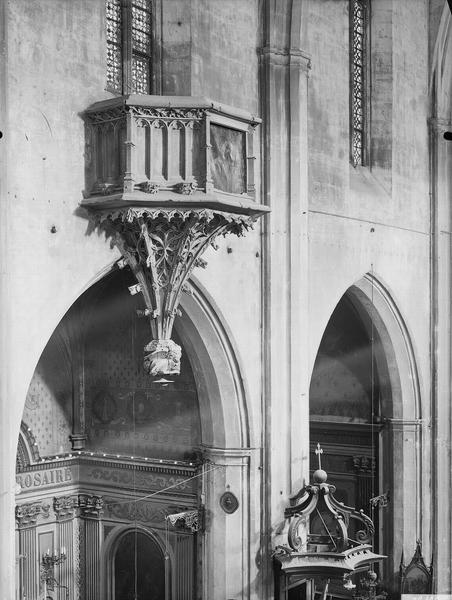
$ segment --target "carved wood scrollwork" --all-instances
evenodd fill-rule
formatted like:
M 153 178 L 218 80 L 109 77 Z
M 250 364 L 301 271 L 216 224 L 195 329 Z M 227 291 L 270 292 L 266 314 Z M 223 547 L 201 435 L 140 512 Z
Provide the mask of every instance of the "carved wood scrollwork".
M 273 556 L 281 571 L 285 573 L 286 585 L 290 577 L 307 580 L 322 576 L 329 579 L 343 579 L 345 589 L 349 590 L 355 587 L 349 576 L 386 557 L 374 553 L 370 542 L 375 528 L 370 518 L 364 513 L 337 501 L 334 496 L 335 486 L 327 483 L 328 473 L 322 469 L 321 462 L 322 449 L 318 443 L 316 453 L 318 460 L 318 468 L 313 474 L 313 484 L 304 486 L 299 492 L 290 499 L 290 506 L 284 511 L 284 516 L 290 520 L 287 532 L 287 544 L 279 545 L 275 548 Z M 356 533 L 348 534 L 350 519 L 357 520 L 363 527 Z
M 346 506 L 342 503 L 338 502 L 335 498 L 330 496 L 329 501 L 336 511 L 343 515 L 347 528 L 351 519 L 355 520 L 364 525 L 364 528 L 357 531 L 356 534 L 356 541 L 362 544 L 371 543 L 373 537 L 375 533 L 375 528 L 371 519 L 366 515 L 362 509 L 358 510 L 351 507 Z
M 306 549 L 307 545 L 307 521 L 306 517 L 302 516 L 298 516 L 293 518 L 292 519 L 289 527 L 288 534 L 288 542 L 291 548 L 296 551 L 301 551 Z

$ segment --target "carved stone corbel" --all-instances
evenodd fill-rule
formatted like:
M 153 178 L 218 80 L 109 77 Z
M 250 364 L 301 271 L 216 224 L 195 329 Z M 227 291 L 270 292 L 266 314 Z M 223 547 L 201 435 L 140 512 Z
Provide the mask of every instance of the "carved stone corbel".
M 183 529 L 196 533 L 202 529 L 203 521 L 202 515 L 203 515 L 201 510 L 191 510 L 178 513 L 170 514 L 166 518 L 174 528 Z
M 117 246 L 138 281 L 131 293 L 141 292 L 146 306 L 145 315 L 149 318 L 153 339 L 145 348 L 144 368 L 152 376 L 180 374 L 181 349 L 171 338 L 174 321 L 177 315 L 180 296 L 191 273 L 196 266 L 206 266 L 201 256 L 219 235 L 233 234 L 241 237 L 250 228 L 257 217 L 201 208 L 184 209 L 146 208 L 115 209 L 93 216 L 96 225 L 111 236 L 112 244 Z

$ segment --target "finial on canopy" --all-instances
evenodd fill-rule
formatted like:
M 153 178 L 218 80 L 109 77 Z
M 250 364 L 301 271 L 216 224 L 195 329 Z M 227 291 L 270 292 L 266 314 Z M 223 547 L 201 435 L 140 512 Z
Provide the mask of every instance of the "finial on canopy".
M 321 461 L 321 456 L 323 453 L 323 449 L 321 448 L 320 443 L 317 443 L 317 447 L 315 451 L 316 456 L 317 454 L 318 460 L 318 468 L 313 474 L 313 481 L 316 483 L 325 483 L 327 480 L 328 475 L 327 474 L 322 468 Z

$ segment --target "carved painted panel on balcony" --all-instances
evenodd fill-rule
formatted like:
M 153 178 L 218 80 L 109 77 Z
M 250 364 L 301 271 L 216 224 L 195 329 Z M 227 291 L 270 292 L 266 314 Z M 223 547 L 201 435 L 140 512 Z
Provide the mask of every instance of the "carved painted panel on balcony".
M 230 193 L 241 194 L 246 192 L 246 160 L 245 155 L 246 141 L 244 132 L 222 126 L 215 124 L 210 124 L 210 130 L 211 152 L 211 175 L 215 189 Z

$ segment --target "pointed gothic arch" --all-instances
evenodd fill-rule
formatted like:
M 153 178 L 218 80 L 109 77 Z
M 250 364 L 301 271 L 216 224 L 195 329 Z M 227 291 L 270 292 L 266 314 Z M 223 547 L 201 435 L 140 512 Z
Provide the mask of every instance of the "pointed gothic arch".
M 401 554 L 420 535 L 425 525 L 421 521 L 423 497 L 421 442 L 426 429 L 422 427 L 422 412 L 419 376 L 414 349 L 408 328 L 392 295 L 375 274 L 367 273 L 345 291 L 344 295 L 353 306 L 367 331 L 369 340 L 378 339 L 378 348 L 375 352 L 375 361 L 379 379 L 380 411 L 378 418 L 381 430 L 379 437 L 379 494 L 389 492 L 389 505 L 380 509 L 381 552 L 388 556 L 385 567 L 386 586 L 390 589 L 397 590 L 398 567 Z
M 175 330 L 181 341 L 196 384 L 201 422 L 198 452 L 204 466 L 197 470 L 195 465 L 187 459 L 177 476 L 192 479 L 199 477 L 199 485 L 194 486 L 195 496 L 187 500 L 189 508 L 200 506 L 202 489 L 202 502 L 210 516 L 208 531 L 194 544 L 192 535 L 189 541 L 193 570 L 195 560 L 209 563 L 198 583 L 205 598 L 212 597 L 220 578 L 242 581 L 244 586 L 249 579 L 252 507 L 250 503 L 251 476 L 259 456 L 259 450 L 254 448 L 255 436 L 250 429 L 247 386 L 240 358 L 226 322 L 202 285 L 193 278 L 190 285 L 192 292 L 181 301 L 181 316 L 176 319 Z M 100 329 L 87 339 L 87 344 L 103 331 L 109 334 L 112 317 L 114 326 L 120 322 L 114 321 L 116 312 L 106 318 L 108 307 L 103 301 L 108 294 L 118 289 L 118 281 L 106 283 L 106 289 L 102 288 L 108 278 L 114 275 L 116 268 L 114 264 L 104 271 L 83 292 L 86 302 L 80 302 L 82 295 L 73 303 L 51 337 L 54 354 L 65 365 L 65 408 L 69 406 L 68 394 L 79 394 L 77 370 L 81 361 L 74 355 L 86 356 L 86 341 L 81 333 L 86 327 L 90 332 L 97 315 L 101 317 Z M 103 441 L 100 445 L 75 448 L 74 443 L 83 443 L 84 433 L 89 433 L 88 425 L 86 430 L 71 436 L 73 447 L 66 445 L 62 452 L 44 452 L 46 459 L 44 469 L 58 469 L 58 460 L 68 460 L 69 469 L 72 461 L 78 461 L 80 454 L 86 455 L 88 460 L 110 456 L 113 462 L 107 468 L 117 470 L 121 457 L 112 454 L 114 449 L 104 446 L 115 442 Z M 229 526 L 226 513 L 220 507 L 218 500 L 226 486 L 237 497 L 241 524 L 239 528 Z M 96 525 L 89 529 L 94 555 L 98 557 L 103 542 L 97 532 L 97 522 L 103 518 L 111 522 L 110 502 L 105 503 L 105 518 L 101 507 L 96 514 Z M 97 397 L 96 388 L 91 388 L 91 407 L 85 417 L 111 428 L 112 414 L 99 415 L 93 407 Z M 75 471 L 71 492 L 76 494 L 67 498 L 68 510 L 72 517 L 78 518 L 79 486 L 78 475 Z M 99 482 L 93 482 L 94 487 L 88 488 L 93 502 L 101 501 L 113 491 Z M 121 311 L 121 299 L 128 298 L 127 279 L 119 281 L 122 296 L 114 296 L 112 301 L 116 311 Z M 52 494 L 62 492 L 43 489 L 41 502 L 52 505 Z M 101 586 L 100 576 L 93 565 L 89 586 Z M 79 401 L 84 398 L 73 396 L 73 417 L 79 409 Z M 116 401 L 105 391 L 105 397 L 113 406 Z M 17 501 L 27 502 L 27 494 L 22 494 Z M 51 516 L 58 519 L 59 503 Z M 91 445 L 98 434 L 91 430 Z M 140 460 L 135 452 L 127 460 Z M 59 403 L 59 397 L 55 394 L 50 400 Z M 47 481 L 44 476 L 38 475 L 36 481 Z M 159 460 L 149 458 L 148 467 Z M 113 358 L 105 353 L 104 359 L 108 362 Z M 67 545 L 70 538 L 69 532 L 63 544 Z M 53 368 L 57 376 L 64 371 Z M 130 513 L 120 518 L 131 520 Z M 115 348 L 106 340 L 106 348 Z M 182 493 L 176 504 L 184 501 Z M 107 388 L 116 385 L 114 381 L 108 384 Z M 106 481 L 112 480 L 108 473 Z M 108 571 L 103 570 L 104 579 Z
M 115 600 L 121 600 L 116 597 L 116 583 L 117 574 L 115 571 L 117 567 L 116 562 L 122 544 L 128 536 L 139 536 L 149 541 L 155 550 L 156 558 L 161 560 L 162 565 L 149 565 L 149 567 L 163 567 L 163 582 L 161 577 L 159 582 L 161 588 L 163 583 L 163 594 L 162 598 L 166 600 L 171 598 L 171 591 L 174 586 L 174 571 L 173 566 L 175 557 L 171 547 L 165 544 L 165 540 L 161 537 L 160 533 L 150 528 L 138 523 L 134 524 L 125 524 L 119 525 L 110 531 L 106 537 L 104 547 L 102 551 L 102 577 L 101 598 L 115 598 Z

